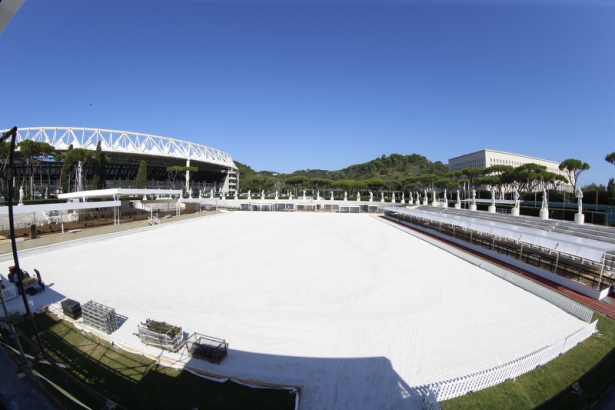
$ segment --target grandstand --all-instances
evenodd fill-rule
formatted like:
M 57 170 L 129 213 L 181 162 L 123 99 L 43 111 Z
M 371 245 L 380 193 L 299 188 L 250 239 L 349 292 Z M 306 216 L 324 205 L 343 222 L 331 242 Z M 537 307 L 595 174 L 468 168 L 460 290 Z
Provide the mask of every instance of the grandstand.
M 147 165 L 148 188 L 157 189 L 169 189 L 167 166 L 191 166 L 198 167 L 198 172 L 190 174 L 190 191 L 197 194 L 200 190 L 233 193 L 239 189 L 239 172 L 230 155 L 218 150 L 206 146 L 180 140 L 164 137 L 132 132 L 103 129 L 68 127 L 30 127 L 18 128 L 16 143 L 26 140 L 49 143 L 59 153 L 65 152 L 69 147 L 95 150 L 99 141 L 103 152 L 110 160 L 106 167 L 107 175 L 106 184 L 108 188 L 136 188 L 134 181 L 141 161 L 146 161 Z M 60 179 L 62 162 L 56 161 L 51 157 L 39 158 L 39 164 L 34 181 L 34 191 L 43 196 L 47 187 L 51 196 L 60 194 Z M 21 178 L 27 175 L 27 165 L 23 162 L 17 162 L 15 168 L 15 177 Z M 92 166 L 87 164 L 84 171 L 86 179 L 91 181 L 93 173 Z

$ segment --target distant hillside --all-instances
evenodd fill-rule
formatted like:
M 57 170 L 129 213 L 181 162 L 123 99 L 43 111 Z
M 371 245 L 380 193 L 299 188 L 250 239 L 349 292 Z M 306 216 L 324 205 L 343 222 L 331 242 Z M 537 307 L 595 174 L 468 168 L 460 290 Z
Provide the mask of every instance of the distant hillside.
M 353 165 L 337 171 L 331 171 L 315 169 L 299 170 L 289 174 L 280 174 L 269 171 L 261 171 L 257 172 L 247 165 L 234 161 L 240 171 L 240 187 L 242 191 L 253 190 L 275 190 L 280 191 L 285 188 L 284 180 L 296 176 L 305 176 L 309 178 L 321 178 L 334 181 L 349 180 L 360 181 L 364 180 L 379 179 L 390 182 L 399 181 L 410 176 L 417 176 L 425 174 L 434 174 L 440 176 L 448 173 L 448 166 L 439 161 L 431 162 L 426 157 L 416 154 L 407 155 L 393 154 L 389 156 L 385 155 L 365 163 Z
M 295 176 L 306 176 L 312 178 L 316 177 L 337 180 L 347 179 L 352 180 L 363 180 L 375 178 L 380 178 L 386 180 L 398 180 L 410 176 L 416 176 L 426 174 L 442 175 L 448 172 L 448 166 L 439 161 L 433 162 L 429 161 L 426 157 L 416 154 L 407 155 L 393 154 L 389 156 L 383 155 L 381 157 L 362 164 L 352 165 L 346 168 L 336 171 L 316 170 L 302 170 L 296 171 L 291 174 L 284 174 L 283 178 Z

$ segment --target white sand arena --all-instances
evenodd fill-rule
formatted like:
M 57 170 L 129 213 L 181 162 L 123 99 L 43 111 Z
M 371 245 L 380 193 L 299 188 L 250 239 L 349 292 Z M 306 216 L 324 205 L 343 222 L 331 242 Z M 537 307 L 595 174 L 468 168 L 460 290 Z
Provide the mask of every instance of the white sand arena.
M 164 354 L 216 374 L 269 382 L 302 386 L 301 409 L 417 409 L 421 407 L 412 387 L 460 376 L 497 366 L 560 340 L 583 327 L 584 323 L 546 302 L 373 216 L 349 214 L 235 212 L 159 226 L 150 230 L 20 257 L 23 270 L 40 269 L 47 284 L 52 284 L 49 290 L 32 298 L 37 305 L 56 303 L 67 297 L 83 303 L 93 300 L 111 307 L 128 319 L 112 337 L 120 342 L 147 350 L 135 334 L 138 323 L 148 318 L 182 326 L 185 332 L 197 332 L 227 339 L 231 351 L 219 366 L 177 354 Z M 0 267 L 4 273 L 12 263 L 3 262 Z

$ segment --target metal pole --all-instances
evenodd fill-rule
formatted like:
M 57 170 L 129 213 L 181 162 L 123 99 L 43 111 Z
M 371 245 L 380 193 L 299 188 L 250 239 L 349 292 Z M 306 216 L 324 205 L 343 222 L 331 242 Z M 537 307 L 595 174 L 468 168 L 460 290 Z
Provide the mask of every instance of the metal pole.
M 604 254 L 603 253 L 602 264 L 601 271 L 599 279 L 599 281 L 598 285 L 597 290 L 601 290 L 600 289 L 602 282 L 602 277 L 604 269 L 605 263 L 605 259 L 606 259 Z

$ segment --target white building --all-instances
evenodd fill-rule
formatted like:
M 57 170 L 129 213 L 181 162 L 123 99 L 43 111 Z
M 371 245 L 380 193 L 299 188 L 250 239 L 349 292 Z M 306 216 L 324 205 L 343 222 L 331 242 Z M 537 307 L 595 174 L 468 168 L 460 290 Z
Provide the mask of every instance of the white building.
M 494 165 L 508 165 L 513 167 L 517 167 L 529 163 L 533 163 L 547 167 L 547 171 L 566 176 L 564 172 L 559 170 L 560 162 L 548 160 L 517 154 L 486 149 L 452 158 L 448 160 L 449 172 L 458 171 L 470 167 L 484 169 Z M 562 184 L 559 189 L 570 191 L 573 186 L 566 184 Z

